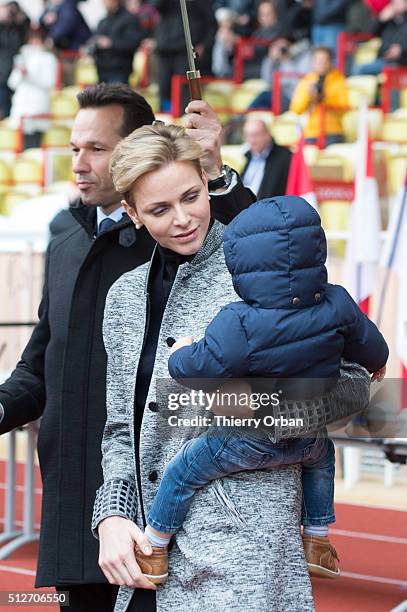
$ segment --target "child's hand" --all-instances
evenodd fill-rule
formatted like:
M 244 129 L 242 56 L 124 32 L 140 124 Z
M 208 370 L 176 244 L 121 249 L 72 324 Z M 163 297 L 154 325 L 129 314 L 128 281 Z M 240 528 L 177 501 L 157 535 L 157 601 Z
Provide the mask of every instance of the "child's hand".
M 375 381 L 380 382 L 384 379 L 386 372 L 386 365 L 384 366 L 372 374 L 371 378 L 372 382 Z
M 180 348 L 184 346 L 188 346 L 192 344 L 193 342 L 193 337 L 189 336 L 185 337 L 183 337 L 178 340 L 172 345 L 171 350 L 171 354 Z

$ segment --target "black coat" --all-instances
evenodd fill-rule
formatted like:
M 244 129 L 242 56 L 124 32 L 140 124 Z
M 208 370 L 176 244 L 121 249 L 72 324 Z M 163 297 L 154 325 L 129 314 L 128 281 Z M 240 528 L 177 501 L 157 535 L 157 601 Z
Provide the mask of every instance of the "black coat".
M 24 42 L 29 23 L 28 21 L 21 24 L 8 24 L 4 23 L 0 24 L 0 85 L 6 85 L 13 66 L 13 60 L 15 56 Z
M 36 586 L 106 582 L 98 565 L 98 543 L 91 534 L 90 527 L 96 489 L 102 484 L 101 455 L 101 440 L 106 416 L 105 401 L 106 357 L 102 339 L 102 323 L 105 299 L 109 288 L 120 275 L 149 260 L 154 243 L 144 228 L 136 232 L 127 215 L 109 231 L 94 239 L 96 211 L 79 203 L 71 211 L 76 220 L 72 227 L 53 240 L 47 250 L 44 290 L 39 312 L 40 318 L 19 363 L 9 379 L 0 388 L 0 400 L 6 412 L 0 426 L 0 434 L 42 416 L 38 445 L 38 449 L 43 485 L 41 532 Z M 212 196 L 211 202 L 213 214 L 222 221 L 230 220 L 253 201 L 252 194 L 239 184 L 230 195 L 219 198 Z
M 96 47 L 94 54 L 97 68 L 99 72 L 118 73 L 131 75 L 132 67 L 133 57 L 143 37 L 142 31 L 137 18 L 121 6 L 115 13 L 109 14 L 99 22 L 95 34 L 96 36 L 101 35 L 109 37 L 112 41 L 112 46 L 107 49 L 103 49 Z
M 267 158 L 262 183 L 261 181 L 260 189 L 257 195 L 257 199 L 261 199 L 284 195 L 286 194 L 286 186 L 292 154 L 288 149 L 274 143 Z M 243 178 L 251 159 L 251 152 L 246 153 L 247 161 L 242 173 Z

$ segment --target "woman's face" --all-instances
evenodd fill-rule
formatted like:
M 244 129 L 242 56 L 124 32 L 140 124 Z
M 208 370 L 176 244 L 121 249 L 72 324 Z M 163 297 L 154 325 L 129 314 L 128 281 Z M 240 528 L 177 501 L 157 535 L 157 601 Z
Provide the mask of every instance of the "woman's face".
M 208 230 L 210 219 L 210 210 L 206 177 L 202 180 L 193 164 L 186 162 L 173 162 L 162 167 L 158 170 L 144 175 L 137 180 L 131 191 L 134 208 L 123 202 L 128 214 L 135 224 L 144 225 L 152 237 L 161 245 L 183 255 L 190 255 L 195 253 L 201 248 Z

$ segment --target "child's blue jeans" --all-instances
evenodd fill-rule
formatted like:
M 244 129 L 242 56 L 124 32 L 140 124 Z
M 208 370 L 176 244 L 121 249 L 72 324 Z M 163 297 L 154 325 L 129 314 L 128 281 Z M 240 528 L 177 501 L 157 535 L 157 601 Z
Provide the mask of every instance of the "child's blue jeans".
M 172 534 L 180 529 L 189 509 L 195 491 L 213 480 L 241 471 L 262 469 L 285 465 L 302 463 L 303 502 L 302 507 L 302 524 L 320 526 L 335 522 L 333 498 L 334 492 L 335 455 L 333 443 L 326 436 L 326 431 L 319 432 L 316 438 L 299 438 L 273 443 L 267 433 L 261 430 L 220 427 L 210 427 L 204 434 L 187 442 L 168 465 L 148 515 L 147 524 L 160 531 Z

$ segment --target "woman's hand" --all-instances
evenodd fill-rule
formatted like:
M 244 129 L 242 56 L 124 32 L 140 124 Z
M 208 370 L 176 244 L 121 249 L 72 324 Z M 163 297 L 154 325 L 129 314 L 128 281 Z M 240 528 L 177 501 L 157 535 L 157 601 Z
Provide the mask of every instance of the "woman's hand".
M 386 372 L 386 365 L 385 365 L 377 371 L 373 373 L 371 378 L 372 382 L 375 381 L 380 382 L 384 379 Z
M 193 337 L 189 336 L 187 337 L 183 337 L 178 340 L 172 345 L 171 350 L 171 354 L 177 350 L 182 347 L 191 345 L 193 342 Z
M 98 563 L 110 584 L 135 588 L 140 588 L 156 590 L 155 585 L 148 580 L 142 573 L 136 561 L 134 549 L 136 543 L 143 551 L 147 555 L 152 554 L 152 548 L 145 534 L 131 521 L 125 518 L 118 516 L 112 516 L 102 520 L 98 527 L 98 531 L 100 540 L 100 547 Z
M 201 160 L 203 167 L 207 174 L 209 179 L 215 179 L 221 175 L 222 162 L 220 152 L 222 126 L 216 114 L 208 104 L 201 100 L 192 100 L 185 109 L 187 114 L 184 124 L 188 135 L 200 144 L 203 149 L 204 154 Z

